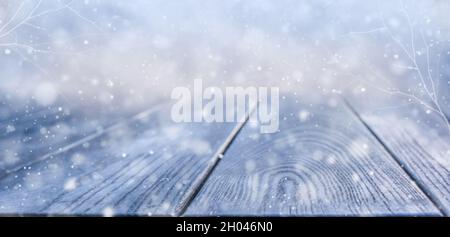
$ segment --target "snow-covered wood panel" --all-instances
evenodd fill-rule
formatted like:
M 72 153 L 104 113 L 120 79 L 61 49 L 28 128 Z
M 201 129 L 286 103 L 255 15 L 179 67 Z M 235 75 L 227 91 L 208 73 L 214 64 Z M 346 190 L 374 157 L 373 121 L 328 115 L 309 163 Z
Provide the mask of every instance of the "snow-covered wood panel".
M 75 147 L 10 174 L 0 180 L 0 213 L 19 214 L 59 214 L 78 215 L 82 214 L 105 215 L 176 215 L 192 194 L 194 185 L 213 160 L 215 152 L 222 146 L 235 126 L 235 123 L 173 123 L 170 118 L 170 107 L 163 104 L 157 109 L 140 114 L 128 121 L 116 125 L 99 136 L 84 142 Z
M 281 101 L 280 132 L 271 134 L 259 134 L 258 125 L 249 123 L 244 127 L 187 211 L 186 215 L 340 215 L 441 215 L 439 211 L 428 198 L 354 115 L 341 103 L 336 98 L 322 104 L 307 104 L 291 99 Z
M 398 97 L 393 97 L 382 101 L 365 101 L 354 98 L 350 99 L 349 103 L 367 126 L 409 174 L 421 187 L 427 195 L 428 195 L 444 214 L 450 215 L 450 129 L 449 122 L 445 115 L 437 111 L 433 111 L 423 105 L 404 100 Z M 400 107 L 391 107 L 388 105 L 403 105 Z
M 109 116 L 89 113 L 88 111 L 82 111 L 62 106 L 52 106 L 46 107 L 31 102 L 25 106 L 19 105 L 0 104 L 0 178 L 14 171 L 30 165 L 39 160 L 47 159 L 52 155 L 60 152 L 95 134 L 99 134 L 126 114 L 120 116 L 109 114 Z

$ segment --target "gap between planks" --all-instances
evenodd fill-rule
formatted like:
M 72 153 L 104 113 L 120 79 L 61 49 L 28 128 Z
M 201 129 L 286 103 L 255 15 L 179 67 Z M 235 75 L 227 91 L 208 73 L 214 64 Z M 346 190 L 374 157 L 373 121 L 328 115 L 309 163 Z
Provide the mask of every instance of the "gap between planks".
M 259 105 L 257 102 L 256 104 L 251 107 L 250 111 L 246 114 L 243 122 L 238 122 L 228 136 L 224 142 L 219 148 L 210 161 L 208 166 L 199 177 L 195 180 L 192 188 L 186 199 L 180 203 L 179 207 L 176 208 L 175 213 L 179 214 L 176 216 L 183 216 L 189 206 L 198 194 L 219 163 L 223 158 L 226 151 L 232 143 L 254 112 Z
M 25 167 L 31 166 L 40 162 L 44 161 L 57 155 L 70 150 L 92 140 L 101 136 L 107 133 L 124 126 L 131 122 L 144 118 L 150 114 L 160 109 L 166 103 L 155 103 L 155 106 L 149 109 L 143 111 L 123 120 L 104 129 L 99 130 L 95 132 L 69 144 L 65 146 L 58 148 L 58 150 L 44 155 L 38 158 L 25 163 L 7 170 L 2 174 L 0 174 L 0 180 L 4 178 L 13 173 L 17 172 Z
M 448 213 L 443 209 L 441 207 L 441 203 L 437 197 L 427 187 L 414 173 L 414 171 L 410 170 L 391 150 L 382 140 L 370 126 L 364 121 L 360 115 L 353 106 L 349 103 L 347 99 L 342 96 L 340 96 L 345 105 L 350 111 L 350 112 L 356 116 L 356 117 L 362 124 L 386 151 L 392 158 L 408 176 L 410 179 L 416 183 L 418 187 L 424 194 L 433 204 L 439 211 L 443 216 L 450 216 L 450 213 Z

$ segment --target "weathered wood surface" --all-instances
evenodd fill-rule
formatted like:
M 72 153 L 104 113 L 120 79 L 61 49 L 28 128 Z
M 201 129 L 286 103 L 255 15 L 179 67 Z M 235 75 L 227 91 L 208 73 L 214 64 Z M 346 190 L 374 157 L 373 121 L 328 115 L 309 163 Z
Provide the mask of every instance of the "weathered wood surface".
M 35 214 L 64 214 L 123 215 L 127 214 L 140 215 L 174 215 L 183 210 L 183 206 L 193 193 L 194 183 L 199 180 L 214 159 L 215 151 L 221 147 L 235 126 L 235 123 L 219 123 L 215 124 L 201 123 L 172 123 L 170 117 L 170 106 L 162 106 L 157 109 L 141 114 L 130 120 L 79 146 L 56 155 L 11 174 L 0 180 L 0 212 L 14 214 L 18 213 Z
M 369 101 L 360 99 L 357 95 L 353 98 L 348 98 L 348 102 L 359 115 L 366 125 L 393 155 L 405 170 L 421 187 L 430 198 L 447 216 L 450 215 L 450 128 L 442 114 L 430 110 L 424 106 L 416 103 L 417 102 L 398 97 L 384 95 L 385 100 Z
M 94 116 L 78 111 L 73 111 L 63 107 L 54 106 L 52 107 L 44 107 L 30 103 L 29 105 L 23 106 L 19 106 L 19 109 L 4 104 L 0 106 L 0 157 L 0 178 L 8 173 L 28 165 L 39 159 L 44 159 L 52 154 L 60 152 L 64 148 L 96 133 L 101 133 L 103 129 L 117 121 L 118 116 L 112 116 L 102 117 L 97 114 Z
M 139 215 L 378 215 L 434 215 L 449 214 L 449 136 L 442 118 L 418 106 L 399 102 L 375 105 L 358 103 L 368 100 L 347 99 L 348 106 L 338 98 L 312 103 L 299 102 L 290 97 L 279 102 L 282 108 L 279 134 L 260 134 L 259 125 L 247 122 L 241 131 L 239 125 L 228 123 L 172 123 L 169 114 L 169 106 L 162 105 L 143 112 L 130 119 L 103 126 L 101 120 L 84 121 L 90 117 L 75 113 L 66 113 L 55 108 L 31 108 L 26 112 L 6 108 L 0 111 L 0 118 L 2 158 L 0 184 L 0 214 Z M 20 142 L 21 148 L 17 152 L 21 159 L 12 163 L 5 162 L 5 152 L 12 148 L 11 141 Z M 72 128 L 71 132 L 61 136 L 54 135 L 48 136 L 40 131 L 63 124 Z M 220 156 L 231 140 L 231 145 L 216 167 Z M 33 150 L 32 155 L 26 155 L 27 150 Z M 13 124 L 14 130 L 6 126 Z
M 331 100 L 329 104 L 304 104 L 297 101 L 282 100 L 280 104 L 281 108 L 280 132 L 272 134 L 259 134 L 258 125 L 246 124 L 202 189 L 187 210 L 186 215 L 366 215 L 441 215 L 435 206 L 364 126 L 344 105 L 336 100 Z

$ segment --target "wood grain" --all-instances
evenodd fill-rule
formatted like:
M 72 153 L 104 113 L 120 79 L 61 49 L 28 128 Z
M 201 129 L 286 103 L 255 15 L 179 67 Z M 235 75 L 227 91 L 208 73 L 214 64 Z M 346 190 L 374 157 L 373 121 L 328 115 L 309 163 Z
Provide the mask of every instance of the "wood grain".
M 448 127 L 442 115 L 431 111 L 419 104 L 413 103 L 398 97 L 391 97 L 388 99 L 374 103 L 363 103 L 355 98 L 351 98 L 349 102 L 369 128 L 380 139 L 401 165 L 420 186 L 446 216 L 450 215 L 450 127 Z
M 0 180 L 0 212 L 7 213 L 48 214 L 91 215 L 176 215 L 180 207 L 191 194 L 193 182 L 199 178 L 211 161 L 216 150 L 220 147 L 234 127 L 235 123 L 173 123 L 169 117 L 170 107 L 161 106 L 158 110 L 144 114 L 86 143 L 28 167 Z
M 280 132 L 271 134 L 259 134 L 258 124 L 246 124 L 200 192 L 188 209 L 186 215 L 295 215 L 345 215 L 362 215 L 366 216 L 381 215 L 440 215 L 439 211 L 355 116 L 335 99 L 323 103 L 305 104 L 293 97 L 281 101 Z
M 121 117 L 113 116 L 104 116 L 100 113 L 94 115 L 80 111 L 66 109 L 62 107 L 55 106 L 51 107 L 44 107 L 30 103 L 30 105 L 18 108 L 13 108 L 5 106 L 1 108 L 2 119 L 0 121 L 0 178 L 4 176 L 5 174 L 24 167 L 36 160 L 40 159 L 51 154 L 58 152 L 65 147 L 106 128 L 117 121 Z

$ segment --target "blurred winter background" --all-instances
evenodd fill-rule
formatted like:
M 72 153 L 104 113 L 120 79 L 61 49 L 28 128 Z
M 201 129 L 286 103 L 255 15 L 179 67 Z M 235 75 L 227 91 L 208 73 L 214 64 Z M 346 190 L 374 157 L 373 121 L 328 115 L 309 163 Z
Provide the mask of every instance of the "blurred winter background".
M 147 108 L 158 99 L 168 99 L 173 88 L 177 86 L 191 86 L 194 78 L 202 78 L 206 84 L 217 86 L 257 86 L 262 85 L 277 86 L 286 91 L 290 90 L 309 98 L 335 93 L 361 94 L 368 100 L 373 99 L 372 92 L 403 97 L 414 103 L 418 103 L 431 112 L 443 114 L 449 110 L 450 72 L 450 22 L 448 18 L 450 3 L 442 0 L 392 1 L 355 1 L 351 0 L 277 1 L 258 0 L 252 1 L 223 1 L 73 0 L 0 0 L 0 118 L 3 122 L 14 115 L 46 110 L 53 110 L 68 113 L 78 110 L 83 120 L 96 121 L 103 117 L 110 122 Z M 2 123 L 2 133 L 13 131 L 16 127 Z M 376 99 L 381 99 L 378 93 Z
M 368 93 L 372 90 L 383 90 L 387 93 L 401 93 L 437 109 L 438 103 L 444 111 L 448 106 L 450 67 L 450 23 L 448 16 L 450 5 L 449 1 L 356 1 L 350 0 L 330 1 L 269 1 L 265 0 L 247 1 L 221 1 L 75 0 L 0 0 L 0 86 L 1 102 L 15 107 L 33 103 L 43 106 L 59 105 L 103 108 L 107 107 L 122 111 L 140 110 L 158 97 L 168 97 L 175 86 L 190 85 L 195 77 L 214 85 L 276 85 L 286 89 L 292 89 L 311 97 L 329 93 Z

